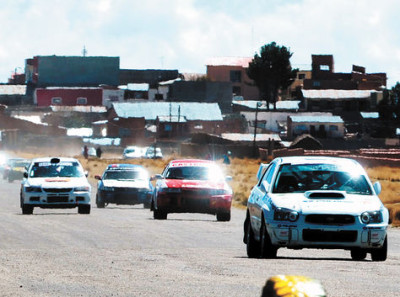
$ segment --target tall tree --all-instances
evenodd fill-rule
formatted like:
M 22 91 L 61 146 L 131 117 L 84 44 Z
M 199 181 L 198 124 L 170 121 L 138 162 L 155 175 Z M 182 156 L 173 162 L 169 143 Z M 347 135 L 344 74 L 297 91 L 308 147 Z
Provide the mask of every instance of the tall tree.
M 248 76 L 252 79 L 259 90 L 261 98 L 266 101 L 268 110 L 270 102 L 274 104 L 274 110 L 276 110 L 276 103 L 278 96 L 280 90 L 286 90 L 293 81 L 297 73 L 298 69 L 292 69 L 290 61 L 292 54 L 285 46 L 279 46 L 274 42 L 261 47 L 260 54 L 255 54 L 253 59 L 250 63 L 247 72 Z

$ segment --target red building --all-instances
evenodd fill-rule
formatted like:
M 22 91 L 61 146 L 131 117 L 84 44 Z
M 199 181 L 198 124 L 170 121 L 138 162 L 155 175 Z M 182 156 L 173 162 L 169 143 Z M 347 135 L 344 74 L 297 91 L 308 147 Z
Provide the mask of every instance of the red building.
M 232 82 L 232 94 L 235 96 L 242 96 L 246 100 L 259 100 L 259 92 L 258 88 L 252 85 L 253 81 L 248 77 L 247 72 L 248 67 L 253 58 L 249 57 L 221 57 L 210 59 L 207 63 L 207 76 L 211 81 L 222 82 Z
M 124 91 L 117 89 L 107 89 L 96 87 L 49 87 L 47 88 L 39 88 L 35 90 L 34 97 L 34 103 L 38 106 L 48 106 L 52 105 L 73 106 L 79 105 L 96 106 L 110 106 L 114 102 L 119 102 L 123 101 Z

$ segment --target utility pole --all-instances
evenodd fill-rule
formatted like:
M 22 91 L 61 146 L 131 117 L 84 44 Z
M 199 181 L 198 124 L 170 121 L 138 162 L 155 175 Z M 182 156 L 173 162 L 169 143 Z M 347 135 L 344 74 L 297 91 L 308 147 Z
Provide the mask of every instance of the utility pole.
M 255 157 L 257 156 L 256 151 L 256 138 L 257 132 L 258 118 L 258 110 L 261 105 L 261 103 L 259 102 L 257 102 L 256 105 L 255 119 L 254 126 L 254 130 L 253 147 L 253 156 Z

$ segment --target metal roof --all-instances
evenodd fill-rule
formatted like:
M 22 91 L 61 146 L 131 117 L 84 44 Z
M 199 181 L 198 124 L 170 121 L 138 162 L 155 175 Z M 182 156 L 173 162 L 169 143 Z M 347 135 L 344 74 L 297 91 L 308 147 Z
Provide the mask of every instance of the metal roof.
M 365 119 L 378 119 L 379 117 L 379 113 L 377 112 L 360 112 L 361 116 Z
M 225 139 L 233 141 L 249 142 L 254 141 L 254 133 L 244 133 L 246 134 L 238 133 L 222 133 L 221 136 L 224 140 Z M 273 140 L 278 142 L 281 141 L 280 135 L 271 133 L 272 134 L 258 134 L 260 133 L 256 134 L 256 142 L 263 141 Z
M 344 123 L 344 122 L 340 116 L 290 116 L 292 122 L 303 123 L 307 122 L 308 123 Z
M 26 93 L 26 85 L 0 85 L 0 95 L 25 95 Z
M 246 68 L 250 65 L 248 64 L 254 59 L 251 57 L 215 57 L 208 59 L 206 63 L 207 66 L 240 66 Z
M 276 104 L 276 109 L 279 110 L 298 110 L 299 108 L 299 104 L 302 102 L 298 100 L 287 100 L 283 101 L 277 101 Z M 255 110 L 257 106 L 257 103 L 261 103 L 261 106 L 258 107 L 259 110 L 267 110 L 266 106 L 266 102 L 257 101 L 253 100 L 233 100 L 232 103 L 233 104 L 244 106 L 250 109 L 254 109 Z M 273 104 L 269 104 L 270 108 L 270 110 L 273 110 Z
M 359 99 L 368 98 L 370 97 L 372 92 L 377 92 L 374 90 L 343 90 L 329 89 L 325 89 L 323 90 L 302 90 L 302 93 L 304 98 L 315 99 Z
M 118 117 L 125 118 L 139 118 L 143 117 L 147 120 L 156 120 L 157 117 L 176 116 L 185 117 L 188 121 L 192 120 L 213 121 L 222 121 L 223 119 L 218 103 L 208 103 L 186 102 L 134 102 L 130 103 L 124 102 L 113 102 L 113 107 Z
M 83 112 L 90 113 L 88 112 L 95 113 L 105 113 L 107 110 L 105 106 L 84 106 L 80 105 L 76 106 L 63 106 L 53 105 L 49 107 L 51 108 L 53 112 Z

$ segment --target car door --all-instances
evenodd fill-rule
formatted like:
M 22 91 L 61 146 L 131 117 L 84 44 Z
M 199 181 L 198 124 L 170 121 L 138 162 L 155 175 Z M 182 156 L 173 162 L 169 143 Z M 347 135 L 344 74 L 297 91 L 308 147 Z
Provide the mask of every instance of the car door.
M 276 167 L 276 163 L 271 163 L 265 171 L 263 175 L 260 179 L 257 184 L 252 190 L 249 198 L 248 205 L 250 216 L 251 223 L 254 230 L 254 234 L 258 237 L 259 231 L 261 227 L 262 208 L 265 202 L 269 186 L 271 183 L 274 172 Z

